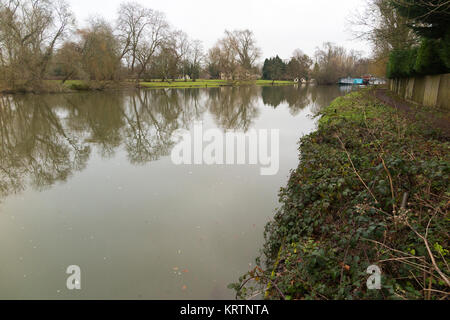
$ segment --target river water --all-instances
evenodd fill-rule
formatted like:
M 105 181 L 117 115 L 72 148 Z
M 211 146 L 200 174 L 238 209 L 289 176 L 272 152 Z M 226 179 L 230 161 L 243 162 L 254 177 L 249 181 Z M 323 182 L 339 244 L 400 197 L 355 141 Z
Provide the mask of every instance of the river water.
M 249 87 L 234 88 L 150 90 L 135 92 L 94 92 L 67 94 L 1 96 L 0 104 L 0 299 L 232 299 L 235 293 L 226 286 L 253 267 L 263 241 L 264 227 L 276 210 L 279 189 L 286 184 L 290 170 L 298 165 L 298 142 L 300 137 L 315 130 L 318 121 L 311 116 L 343 93 L 338 87 Z M 201 121 L 205 129 L 216 128 L 225 131 L 247 132 L 253 129 L 280 129 L 279 173 L 271 176 L 262 176 L 258 165 L 175 165 L 169 155 L 176 143 L 172 136 L 181 129 L 189 130 Z M 66 268 L 72 265 L 79 266 L 81 290 L 68 290 Z

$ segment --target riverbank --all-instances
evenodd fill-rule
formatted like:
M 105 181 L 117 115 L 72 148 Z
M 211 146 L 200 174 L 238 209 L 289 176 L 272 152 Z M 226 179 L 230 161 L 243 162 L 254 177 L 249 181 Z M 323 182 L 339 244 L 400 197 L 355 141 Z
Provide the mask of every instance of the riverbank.
M 296 83 L 292 81 L 275 81 L 265 80 L 245 81 L 235 80 L 237 81 L 219 80 L 206 80 L 188 81 L 178 80 L 174 82 L 162 82 L 158 81 L 148 82 L 141 82 L 139 86 L 146 88 L 209 88 L 213 87 L 234 86 L 244 86 L 248 85 L 267 86 L 274 86 L 293 85 Z
M 20 94 L 31 93 L 35 94 L 56 93 L 64 93 L 82 91 L 102 91 L 115 90 L 132 89 L 136 87 L 134 83 L 130 82 L 100 81 L 67 80 L 64 83 L 60 80 L 45 80 L 32 85 L 17 83 L 13 86 L 9 86 L 5 84 L 0 83 L 0 94 Z
M 436 110 L 414 106 L 414 117 L 404 110 L 383 103 L 376 98 L 375 90 L 362 90 L 337 99 L 320 114 L 318 131 L 300 139 L 300 165 L 291 174 L 287 186 L 280 191 L 280 208 L 273 219 L 266 227 L 263 254 L 257 261 L 259 266 L 241 278 L 239 283 L 230 285 L 240 298 L 247 298 L 259 292 L 269 299 L 446 299 L 449 293 L 449 225 L 450 189 L 448 184 L 450 172 L 450 141 L 444 130 L 435 125 L 429 114 L 437 114 Z M 374 265 L 381 269 L 381 290 L 369 290 L 367 268 Z
M 208 80 L 200 79 L 196 81 L 186 81 L 182 80 L 170 81 L 162 81 L 158 80 L 150 81 L 141 81 L 138 86 L 133 80 L 117 82 L 115 81 L 94 81 L 72 80 L 67 80 L 63 84 L 61 80 L 46 80 L 39 85 L 33 88 L 19 85 L 14 88 L 10 88 L 5 85 L 0 86 L 0 93 L 6 93 L 10 94 L 19 93 L 54 93 L 80 91 L 101 91 L 127 89 L 142 88 L 158 89 L 171 88 L 183 89 L 184 88 L 214 88 L 221 87 L 257 85 L 258 86 L 274 86 L 295 85 L 294 81 L 280 81 L 260 80 L 248 81 Z

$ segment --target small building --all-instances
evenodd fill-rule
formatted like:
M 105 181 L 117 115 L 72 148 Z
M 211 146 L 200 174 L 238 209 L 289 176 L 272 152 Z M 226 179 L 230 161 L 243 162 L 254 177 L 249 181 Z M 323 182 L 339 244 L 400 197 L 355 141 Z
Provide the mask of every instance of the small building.
M 369 84 L 372 85 L 383 85 L 387 83 L 385 79 L 377 78 L 373 77 L 375 78 L 371 78 Z
M 298 84 L 306 84 L 308 83 L 307 79 L 303 78 L 295 78 L 293 81 Z
M 223 80 L 232 80 L 232 76 L 222 72 L 220 74 L 220 79 Z
M 181 76 L 177 79 L 187 81 L 191 80 L 190 76 L 188 75 L 183 75 L 185 76 Z

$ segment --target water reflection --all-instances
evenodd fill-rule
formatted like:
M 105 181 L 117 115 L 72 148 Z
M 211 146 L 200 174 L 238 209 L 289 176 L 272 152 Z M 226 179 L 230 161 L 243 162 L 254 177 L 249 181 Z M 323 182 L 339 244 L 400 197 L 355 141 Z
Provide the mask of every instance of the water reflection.
M 278 205 L 277 192 L 286 182 L 289 171 L 298 164 L 298 139 L 317 128 L 312 114 L 341 94 L 338 87 L 250 87 L 176 90 L 145 90 L 133 92 L 91 92 L 71 94 L 0 96 L 0 250 L 2 257 L 0 268 L 0 299 L 78 299 L 232 299 L 234 294 L 226 286 L 247 271 L 262 245 L 264 226 Z M 205 128 L 242 131 L 265 129 L 280 129 L 280 172 L 275 176 L 261 177 L 256 166 L 175 166 L 168 156 L 174 145 L 172 137 L 178 129 L 191 130 L 195 121 L 203 121 Z M 72 264 L 78 264 L 86 276 L 83 291 L 76 293 L 65 290 L 65 269 Z
M 208 101 L 207 103 L 209 111 L 213 116 L 218 127 L 222 128 L 224 130 L 238 130 L 246 132 L 252 125 L 252 121 L 258 117 L 258 104 L 257 106 L 260 88 L 253 86 L 246 86 L 237 88 L 228 87 L 212 89 L 208 92 Z
M 307 106 L 312 104 L 316 110 L 328 104 L 340 93 L 338 87 L 301 86 L 297 87 L 248 87 L 181 90 L 146 90 L 130 93 L 119 92 L 105 93 L 82 93 L 61 95 L 23 96 L 4 96 L 0 98 L 0 142 L 0 196 L 4 197 L 10 193 L 23 190 L 27 182 L 38 189 L 52 185 L 56 181 L 65 181 L 76 171 L 82 170 L 90 156 L 93 144 L 103 158 L 113 157 L 117 149 L 124 146 L 131 164 L 142 165 L 168 155 L 173 147 L 172 136 L 177 129 L 189 129 L 195 120 L 201 120 L 206 111 L 211 114 L 217 126 L 224 130 L 234 130 L 247 131 L 259 116 L 258 101 L 261 96 L 264 105 L 276 108 L 286 102 L 290 112 L 294 117 Z
M 301 85 L 303 86 L 291 87 L 262 87 L 262 96 L 264 104 L 277 108 L 280 104 L 285 103 L 289 104 L 290 113 L 294 116 L 298 114 L 302 110 L 309 104 L 311 103 L 311 91 L 316 89 L 316 87 Z
M 88 144 L 75 132 L 71 132 L 64 127 L 62 111 L 69 111 L 60 107 L 58 98 L 55 96 L 44 99 L 37 99 L 31 96 L 23 97 L 0 97 L 0 137 L 1 141 L 0 160 L 1 175 L 0 180 L 0 195 L 3 197 L 9 194 L 24 189 L 27 179 L 29 184 L 39 189 L 52 185 L 56 181 L 66 181 L 71 175 L 74 170 L 82 170 L 85 166 L 91 150 Z

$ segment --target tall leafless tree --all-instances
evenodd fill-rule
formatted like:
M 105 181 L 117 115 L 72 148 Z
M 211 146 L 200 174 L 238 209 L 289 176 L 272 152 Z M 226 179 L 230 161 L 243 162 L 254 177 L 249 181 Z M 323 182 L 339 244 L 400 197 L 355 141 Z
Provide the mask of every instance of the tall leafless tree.
M 367 66 L 364 59 L 361 58 L 361 53 L 354 51 L 349 52 L 343 47 L 328 42 L 323 44 L 322 48 L 317 48 L 315 55 L 316 63 L 313 72 L 313 76 L 319 84 L 336 84 L 341 77 L 354 76 L 361 76 L 367 72 Z
M 121 45 L 121 52 L 119 57 L 121 60 L 125 58 L 128 60 L 130 69 L 133 74 L 135 72 L 138 50 L 139 47 L 144 40 L 146 30 L 150 25 L 150 19 L 153 13 L 150 9 L 146 8 L 135 2 L 121 3 L 118 13 L 117 28 L 118 35 Z
M 256 63 L 260 55 L 261 50 L 257 47 L 254 35 L 250 30 L 236 30 L 234 31 L 225 31 L 225 37 L 219 40 L 209 53 L 209 66 L 215 68 L 229 79 L 244 78 L 250 76 L 256 72 Z
M 189 65 L 189 74 L 192 80 L 195 81 L 199 76 L 203 61 L 205 57 L 204 54 L 204 49 L 201 41 L 199 40 L 195 40 L 191 42 L 191 45 L 188 54 L 187 60 Z
M 174 65 L 172 69 L 174 71 L 172 74 L 172 79 L 175 80 L 174 78 L 178 75 L 178 71 L 182 71 L 181 72 L 184 78 L 187 71 L 184 66 L 184 62 L 189 52 L 191 45 L 188 35 L 184 32 L 180 30 L 176 30 L 170 34 L 170 38 L 168 44 L 171 50 L 173 57 L 173 61 Z
M 261 55 L 261 51 L 259 47 L 257 47 L 256 40 L 252 31 L 247 29 L 245 30 L 226 31 L 226 41 L 228 41 L 232 49 L 236 52 L 240 64 L 244 69 L 250 70 L 254 67 L 257 60 Z
M 136 59 L 139 64 L 139 66 L 136 77 L 136 81 L 138 81 L 146 70 L 157 52 L 161 47 L 167 40 L 169 36 L 169 25 L 166 20 L 164 14 L 158 11 L 150 10 L 149 8 L 147 19 L 146 29 L 142 36 L 142 41 L 140 41 L 136 48 Z

